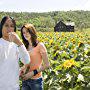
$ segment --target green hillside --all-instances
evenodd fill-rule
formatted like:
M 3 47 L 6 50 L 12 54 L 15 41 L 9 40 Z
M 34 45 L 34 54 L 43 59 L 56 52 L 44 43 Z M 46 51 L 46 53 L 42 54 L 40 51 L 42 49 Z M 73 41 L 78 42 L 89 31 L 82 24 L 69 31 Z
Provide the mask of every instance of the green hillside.
M 0 12 L 0 21 L 2 17 L 6 15 L 9 15 L 15 18 L 16 19 L 17 27 L 19 28 L 23 25 L 21 24 L 28 23 L 33 23 L 38 31 L 53 31 L 54 29 L 54 27 L 58 21 L 62 20 L 63 22 L 67 22 L 67 20 L 72 20 L 70 21 L 75 22 L 75 28 L 78 30 L 86 28 L 90 28 L 90 11 L 66 11 L 68 12 L 62 11 L 52 11 L 54 12 L 40 13 L 33 13 L 23 12 L 19 13 L 13 12 Z

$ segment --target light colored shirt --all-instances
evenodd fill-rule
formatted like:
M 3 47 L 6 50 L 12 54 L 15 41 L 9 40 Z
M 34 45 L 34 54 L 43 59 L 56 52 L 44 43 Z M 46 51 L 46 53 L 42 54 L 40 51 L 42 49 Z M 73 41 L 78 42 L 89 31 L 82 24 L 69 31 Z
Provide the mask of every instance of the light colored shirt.
M 17 47 L 17 45 L 15 43 L 7 41 L 2 38 L 0 38 L 0 90 L 18 90 L 19 88 L 19 58 L 21 57 L 23 59 L 23 63 L 26 64 L 30 63 L 30 57 L 24 45 L 23 45 L 19 47 Z

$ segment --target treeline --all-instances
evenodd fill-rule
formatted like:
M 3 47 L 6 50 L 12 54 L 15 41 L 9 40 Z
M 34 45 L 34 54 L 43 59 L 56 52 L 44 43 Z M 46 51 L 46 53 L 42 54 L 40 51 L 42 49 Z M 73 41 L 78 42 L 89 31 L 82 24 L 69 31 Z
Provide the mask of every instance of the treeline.
M 15 18 L 17 25 L 18 29 L 22 27 L 21 26 L 25 23 L 30 23 L 34 24 L 34 25 L 38 31 L 54 31 L 54 27 L 58 21 L 59 22 L 61 19 L 63 22 L 67 22 L 67 20 L 72 20 L 70 21 L 75 22 L 75 28 L 79 30 L 85 28 L 90 28 L 90 11 L 84 11 L 80 10 L 82 11 L 56 11 L 44 13 L 36 13 L 22 12 L 18 13 L 14 12 L 0 12 L 0 21 L 2 17 L 6 15 L 9 15 Z

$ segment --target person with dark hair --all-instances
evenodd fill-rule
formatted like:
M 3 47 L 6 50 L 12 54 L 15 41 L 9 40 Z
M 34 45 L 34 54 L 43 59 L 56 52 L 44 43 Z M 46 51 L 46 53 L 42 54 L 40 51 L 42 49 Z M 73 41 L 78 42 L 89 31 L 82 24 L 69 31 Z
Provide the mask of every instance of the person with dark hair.
M 29 53 L 31 60 L 30 64 L 27 66 L 28 70 L 28 71 L 26 74 L 27 69 L 22 67 L 21 72 L 23 71 L 23 73 L 21 74 L 22 80 L 23 78 L 22 83 L 22 90 L 43 90 L 43 84 L 42 71 L 46 70 L 45 69 L 50 67 L 50 64 L 48 60 L 47 50 L 44 44 L 43 43 L 38 41 L 37 39 L 37 35 L 35 27 L 31 24 L 26 24 L 22 26 L 21 31 L 21 35 L 23 42 L 25 45 Z
M 12 17 L 8 16 L 6 16 L 2 18 L 0 25 L 0 90 L 17 90 L 21 89 L 19 87 L 19 58 L 25 65 L 26 67 L 30 61 L 29 53 L 27 51 L 24 45 L 21 41 L 17 34 L 15 33 L 16 31 L 16 25 L 15 21 Z

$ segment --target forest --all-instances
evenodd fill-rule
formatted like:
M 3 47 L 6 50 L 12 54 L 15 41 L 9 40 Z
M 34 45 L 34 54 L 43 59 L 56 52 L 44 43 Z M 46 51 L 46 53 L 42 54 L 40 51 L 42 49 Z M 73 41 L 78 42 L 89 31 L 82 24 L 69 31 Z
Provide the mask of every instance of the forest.
M 18 12 L 20 13 L 12 12 L 0 12 L 0 21 L 2 17 L 8 15 L 15 18 L 17 25 L 17 29 L 19 30 L 24 23 L 30 23 L 34 24 L 35 28 L 36 26 L 37 31 L 48 32 L 52 32 L 54 31 L 54 27 L 60 20 L 64 22 L 68 22 L 66 21 L 70 20 L 75 23 L 75 30 L 80 30 L 88 28 L 90 28 L 90 11 L 84 11 L 80 10 L 82 11 L 56 11 L 50 12 L 40 13 L 36 13 L 30 12 L 32 13 L 28 12 Z

